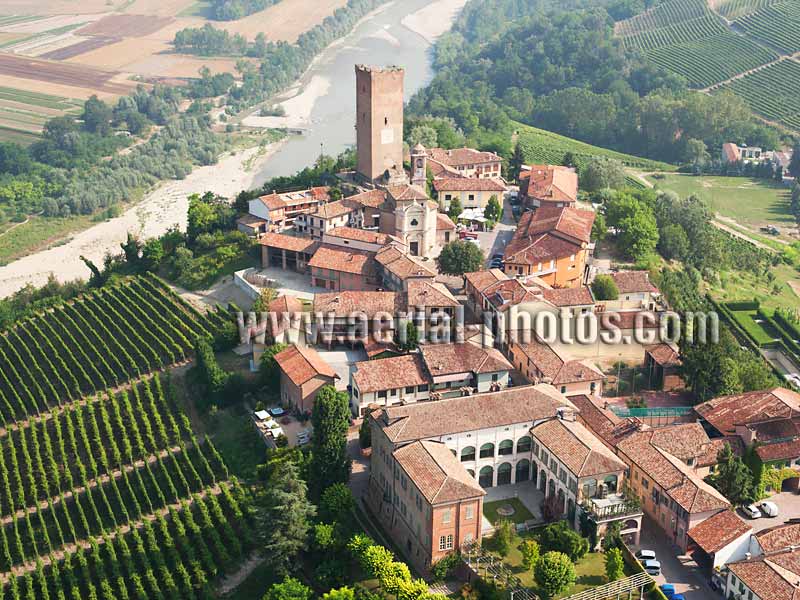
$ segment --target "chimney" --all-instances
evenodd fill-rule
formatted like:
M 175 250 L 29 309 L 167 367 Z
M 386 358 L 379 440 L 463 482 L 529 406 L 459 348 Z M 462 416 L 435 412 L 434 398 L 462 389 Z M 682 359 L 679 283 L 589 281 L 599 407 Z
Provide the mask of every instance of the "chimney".
M 745 555 L 745 560 L 750 560 L 752 557 L 752 553 L 748 552 L 746 552 Z

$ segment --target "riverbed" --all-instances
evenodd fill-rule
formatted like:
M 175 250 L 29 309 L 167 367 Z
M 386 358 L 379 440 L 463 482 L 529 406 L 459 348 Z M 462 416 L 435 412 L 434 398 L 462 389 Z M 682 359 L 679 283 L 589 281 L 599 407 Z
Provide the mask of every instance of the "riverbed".
M 355 64 L 400 65 L 406 69 L 404 94 L 406 100 L 429 81 L 432 75 L 429 49 L 437 36 L 447 30 L 466 0 L 411 0 L 390 2 L 364 18 L 349 35 L 331 44 L 316 60 L 295 86 L 278 99 L 286 112 L 283 121 L 250 121 L 254 127 L 283 125 L 304 129 L 303 135 L 296 135 L 265 148 L 251 148 L 223 156 L 216 165 L 197 168 L 183 180 L 165 182 L 120 216 L 96 225 L 75 235 L 65 243 L 22 258 L 0 268 L 0 297 L 8 295 L 28 284 L 42 285 L 51 272 L 61 281 L 88 277 L 89 272 L 79 257 L 84 256 L 99 264 L 107 252 L 117 253 L 129 230 L 144 238 L 161 235 L 174 225 L 185 229 L 189 194 L 209 191 L 231 198 L 243 189 L 258 187 L 273 176 L 291 174 L 313 163 L 320 153 L 336 155 L 355 144 Z M 271 117 L 249 117 L 249 119 L 276 119 Z

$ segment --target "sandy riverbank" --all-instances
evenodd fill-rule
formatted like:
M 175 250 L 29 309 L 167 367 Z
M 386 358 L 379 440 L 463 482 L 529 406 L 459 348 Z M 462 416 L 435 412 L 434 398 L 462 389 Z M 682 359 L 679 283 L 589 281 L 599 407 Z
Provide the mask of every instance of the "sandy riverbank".
M 259 168 L 280 146 L 282 142 L 278 142 L 265 148 L 252 148 L 225 155 L 214 165 L 197 168 L 183 180 L 165 182 L 120 216 L 92 227 L 75 235 L 67 243 L 20 259 L 0 269 L 0 298 L 9 295 L 27 284 L 40 285 L 45 283 L 49 274 L 54 273 L 60 281 L 89 277 L 89 271 L 80 259 L 82 255 L 100 265 L 107 251 L 120 252 L 119 244 L 125 240 L 128 232 L 133 232 L 144 238 L 161 235 L 175 224 L 185 229 L 189 195 L 209 191 L 227 196 L 258 185 L 255 174 Z
M 402 19 L 401 24 L 423 37 L 427 41 L 432 44 L 444 33 L 450 30 L 455 19 L 468 0 L 438 0 Z
M 290 91 L 290 96 L 276 104 L 284 109 L 285 116 L 262 116 L 250 115 L 242 120 L 242 124 L 249 127 L 270 128 L 306 128 L 311 122 L 311 117 L 314 105 L 318 99 L 328 93 L 331 83 L 329 78 L 315 74 L 305 86 L 295 86 Z

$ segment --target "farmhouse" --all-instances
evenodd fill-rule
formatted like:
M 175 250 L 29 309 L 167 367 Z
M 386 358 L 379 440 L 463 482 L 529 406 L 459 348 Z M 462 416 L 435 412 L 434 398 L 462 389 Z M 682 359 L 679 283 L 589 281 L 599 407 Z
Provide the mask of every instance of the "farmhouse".
M 519 176 L 520 187 L 519 192 L 519 198 L 522 205 L 536 208 L 544 206 L 561 207 L 574 207 L 577 201 L 578 191 L 578 176 L 574 169 L 562 166 L 544 165 L 533 165 L 529 167 L 524 166 Z
M 319 389 L 326 385 L 333 385 L 339 377 L 335 372 L 321 357 L 313 348 L 293 345 L 276 354 L 274 358 L 280 372 L 281 401 L 284 406 L 294 408 L 303 413 L 310 413 L 312 409 L 314 400 Z

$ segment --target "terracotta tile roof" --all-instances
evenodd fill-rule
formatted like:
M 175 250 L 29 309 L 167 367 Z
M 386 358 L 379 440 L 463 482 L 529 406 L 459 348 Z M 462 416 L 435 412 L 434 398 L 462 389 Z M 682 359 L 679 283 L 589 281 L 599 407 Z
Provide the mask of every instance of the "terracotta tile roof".
M 661 314 L 655 312 L 651 313 L 647 311 L 608 311 L 599 315 L 600 317 L 598 325 L 602 329 L 610 329 L 612 325 L 619 329 L 623 330 L 634 329 L 637 325 L 637 318 L 640 320 L 639 325 L 642 329 L 656 329 L 660 327 Z M 641 318 L 636 316 L 642 314 Z
M 298 237 L 277 233 L 269 232 L 262 235 L 259 241 L 260 245 L 266 246 L 298 252 L 312 253 L 319 243 L 309 238 Z
M 459 303 L 446 287 L 442 283 L 437 283 L 427 280 L 410 280 L 407 285 L 407 292 L 406 307 L 458 307 Z
M 491 162 L 499 162 L 503 159 L 494 153 L 485 151 L 480 151 L 470 148 L 465 147 L 452 149 L 434 148 L 428 149 L 428 155 L 430 159 L 448 166 L 454 167 L 459 166 L 467 166 Z
M 369 393 L 384 390 L 398 389 L 409 386 L 416 386 L 430 383 L 420 355 L 415 353 L 401 356 L 358 362 L 354 364 L 353 380 L 361 393 Z
M 340 238 L 374 244 L 384 245 L 396 238 L 387 234 L 372 230 L 361 229 L 344 226 L 340 226 L 331 229 L 326 235 Z
M 730 504 L 719 492 L 701 479 L 692 469 L 676 458 L 652 443 L 653 430 L 638 432 L 627 436 L 618 443 L 617 448 L 621 451 L 688 513 L 692 514 L 727 508 Z
M 800 456 L 800 436 L 793 439 L 779 442 L 774 442 L 756 447 L 756 452 L 761 460 L 765 462 L 794 459 Z
M 631 293 L 639 293 L 643 292 L 658 293 L 658 289 L 649 279 L 649 273 L 646 271 L 621 271 L 609 274 L 616 284 L 620 294 Z
M 712 554 L 717 552 L 740 537 L 751 531 L 751 527 L 747 524 L 732 510 L 722 510 L 714 515 L 688 530 L 687 535 L 707 553 Z
M 530 211 L 523 213 L 512 239 L 507 246 L 503 257 L 504 262 L 524 264 L 534 264 L 548 260 L 567 257 L 580 251 L 590 240 L 591 231 L 595 216 L 593 211 L 567 207 L 542 207 L 533 212 Z
M 349 214 L 355 211 L 356 207 L 343 200 L 339 200 L 337 201 L 331 202 L 320 205 L 314 214 L 317 218 L 330 219 Z
M 521 423 L 530 423 L 554 416 L 558 407 L 568 405 L 568 401 L 551 386 L 516 387 L 494 392 L 413 404 L 383 408 L 371 413 L 390 440 L 397 443 L 441 437 L 447 435 Z
M 740 157 L 740 153 L 739 149 L 737 145 L 733 143 L 728 142 L 723 144 L 722 148 L 723 156 L 726 161 L 730 163 L 738 161 Z
M 394 315 L 399 311 L 405 309 L 401 293 L 397 292 L 377 291 L 341 291 L 314 294 L 313 312 L 321 312 L 325 314 L 332 313 L 339 317 L 345 317 L 353 313 L 364 313 L 371 319 L 377 313 L 382 312 Z
M 443 178 L 434 179 L 433 184 L 434 189 L 438 192 L 484 192 L 482 191 L 503 193 L 508 188 L 501 180 L 492 178 L 443 177 Z
M 663 366 L 679 365 L 681 363 L 678 352 L 670 345 L 666 343 L 661 343 L 648 346 L 645 347 L 645 352 L 652 357 L 656 364 Z
M 576 202 L 578 194 L 578 177 L 575 170 L 568 167 L 548 165 L 532 165 L 530 171 L 524 171 L 520 173 L 520 185 L 522 193 L 530 198 L 535 198 L 544 202 Z
M 237 224 L 240 224 L 253 227 L 262 225 L 266 225 L 268 222 L 261 218 L 250 214 L 246 214 L 236 219 Z
M 544 299 L 541 290 L 537 290 L 533 291 L 525 287 L 518 279 L 506 279 L 495 282 L 483 290 L 483 294 L 492 305 L 499 311 L 504 311 L 511 307 L 524 302 L 531 302 Z
M 390 246 L 379 249 L 375 256 L 376 262 L 382 265 L 385 270 L 393 274 L 402 281 L 408 278 L 415 277 L 423 277 L 432 279 L 436 276 L 436 272 L 431 268 L 421 263 L 417 258 L 406 255 L 396 248 Z
M 294 384 L 300 386 L 314 377 L 321 376 L 335 379 L 339 378 L 335 371 L 329 366 L 313 348 L 292 345 L 274 356 L 275 360 L 279 367 Z
M 425 190 L 418 186 L 407 184 L 402 184 L 400 185 L 392 185 L 387 187 L 387 192 L 395 201 L 416 200 L 428 200 L 429 198 Z
M 742 439 L 737 435 L 711 439 L 704 449 L 702 453 L 697 456 L 697 466 L 702 467 L 707 467 L 718 464 L 718 457 L 719 453 L 724 447 L 726 443 L 729 445 L 733 454 L 740 457 L 744 455 L 745 448 Z
M 642 423 L 636 418 L 621 419 L 611 411 L 598 406 L 591 398 L 585 395 L 569 396 L 569 400 L 578 408 L 578 419 L 597 436 L 606 443 L 607 447 L 615 448 L 619 441 L 641 429 Z
M 691 423 L 682 423 L 654 429 L 652 433 L 651 443 L 683 461 L 696 458 L 704 454 L 708 445 L 711 441 L 700 423 L 693 422 Z
M 610 450 L 587 429 L 576 421 L 569 421 L 559 418 L 553 418 L 532 428 L 532 434 L 543 445 L 578 478 L 612 473 L 625 470 L 627 465 Z
M 797 587 L 800 582 L 800 577 L 775 563 L 773 557 L 767 558 L 762 556 L 752 560 L 728 563 L 728 568 L 758 597 L 765 600 L 797 600 L 800 596 Z
M 419 347 L 423 360 L 428 372 L 433 377 L 469 372 L 478 374 L 509 371 L 514 368 L 503 355 L 496 348 L 483 348 L 467 343 L 460 343 L 456 344 L 424 344 Z
M 321 245 L 308 262 L 309 267 L 317 268 L 365 276 L 372 276 L 375 272 L 375 265 L 372 253 L 365 251 L 344 248 L 333 245 Z
M 800 523 L 786 523 L 762 530 L 754 535 L 761 548 L 764 553 L 776 552 L 787 548 L 791 546 L 800 546 Z
M 398 463 L 421 493 L 431 505 L 445 504 L 483 496 L 486 492 L 465 469 L 444 443 L 429 441 L 418 441 L 397 449 L 392 453 Z
M 455 225 L 448 215 L 443 213 L 437 213 L 437 231 L 450 231 L 455 230 Z
M 378 341 L 371 335 L 363 344 L 364 350 L 369 360 L 385 352 L 399 352 L 397 348 L 393 343 L 389 343 Z
M 434 160 L 429 160 L 427 163 L 427 167 L 435 178 L 442 177 L 466 177 L 454 168 Z
M 736 425 L 745 425 L 755 422 L 764 421 L 772 418 L 793 416 L 794 412 L 800 410 L 800 394 L 785 388 L 777 387 L 772 389 L 748 392 L 721 397 L 710 400 L 695 407 L 696 413 L 723 434 L 734 434 Z
M 290 295 L 282 295 L 273 300 L 269 305 L 268 311 L 281 314 L 284 313 L 295 313 L 303 311 L 303 304 L 297 297 Z
M 566 360 L 548 345 L 534 338 L 530 343 L 516 345 L 530 361 L 531 365 L 536 367 L 553 385 L 561 385 L 584 381 L 601 381 L 604 377 L 603 373 L 590 364 L 575 360 Z
M 491 285 L 499 281 L 505 281 L 509 279 L 501 269 L 490 269 L 481 271 L 466 273 L 464 275 L 465 281 L 474 287 L 478 292 L 482 292 Z
M 773 419 L 752 423 L 746 426 L 755 435 L 759 442 L 766 443 L 774 441 L 780 441 L 800 435 L 800 415 L 796 415 L 789 418 L 783 418 Z
M 270 211 L 282 210 L 286 208 L 286 204 L 282 198 L 278 194 L 273 192 L 273 193 L 267 195 L 259 196 L 258 200 Z
M 385 191 L 380 189 L 374 189 L 350 196 L 344 199 L 345 202 L 362 206 L 376 208 L 380 207 L 383 202 L 385 201 L 386 195 Z
M 558 307 L 565 306 L 594 305 L 594 300 L 590 290 L 586 285 L 574 288 L 543 288 L 542 291 L 545 300 Z

